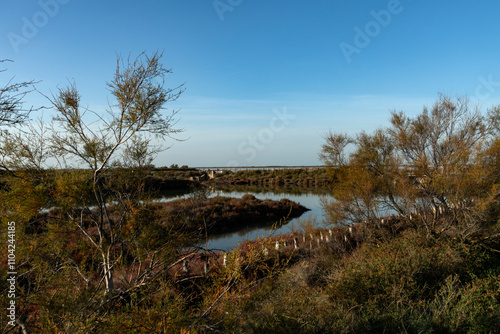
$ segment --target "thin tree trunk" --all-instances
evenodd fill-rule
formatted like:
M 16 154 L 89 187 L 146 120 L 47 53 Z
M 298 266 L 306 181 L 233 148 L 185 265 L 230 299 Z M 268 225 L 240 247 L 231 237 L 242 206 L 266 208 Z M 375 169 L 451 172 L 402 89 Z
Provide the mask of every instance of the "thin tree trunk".
M 105 293 L 107 294 L 113 291 L 114 290 L 113 277 L 113 269 L 111 264 L 110 263 L 109 254 L 104 254 L 106 253 L 102 252 L 103 262 L 104 273 L 104 277 L 106 288 Z

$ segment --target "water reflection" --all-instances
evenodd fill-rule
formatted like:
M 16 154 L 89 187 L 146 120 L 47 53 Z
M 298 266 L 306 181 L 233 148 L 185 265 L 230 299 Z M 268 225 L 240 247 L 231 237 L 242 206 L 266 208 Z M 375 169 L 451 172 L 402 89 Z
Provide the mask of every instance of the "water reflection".
M 253 227 L 249 227 L 243 228 L 236 232 L 219 235 L 209 238 L 208 242 L 199 246 L 205 246 L 211 249 L 218 249 L 228 251 L 230 250 L 245 240 L 254 239 L 269 236 L 272 232 L 272 235 L 277 235 L 290 233 L 299 228 L 299 223 L 309 220 L 313 222 L 317 227 L 322 226 L 323 220 L 323 210 L 321 204 L 322 199 L 330 199 L 332 196 L 312 193 L 304 193 L 299 195 L 295 194 L 267 192 L 245 192 L 233 191 L 213 190 L 209 196 L 221 196 L 241 198 L 246 194 L 250 194 L 254 196 L 258 199 L 265 199 L 278 200 L 286 198 L 292 201 L 297 202 L 311 210 L 304 213 L 301 217 L 292 219 L 287 223 L 273 230 L 272 227 L 259 228 Z
M 262 227 L 251 226 L 243 227 L 237 231 L 224 234 L 220 234 L 210 237 L 207 242 L 199 245 L 211 249 L 229 251 L 245 240 L 249 240 L 276 235 L 287 234 L 300 229 L 300 223 L 308 221 L 314 225 L 312 226 L 323 227 L 323 209 L 321 204 L 323 199 L 332 199 L 325 189 L 319 191 L 303 189 L 299 191 L 295 190 L 291 193 L 278 188 L 274 189 L 259 188 L 239 187 L 235 190 L 232 188 L 223 188 L 223 189 L 211 187 L 205 190 L 205 194 L 209 197 L 223 196 L 228 197 L 241 198 L 246 194 L 250 194 L 261 200 L 269 199 L 278 201 L 285 198 L 301 204 L 310 210 L 306 212 L 298 218 L 291 219 L 289 222 L 274 229 L 272 226 Z M 156 201 L 163 202 L 172 200 L 189 198 L 195 195 L 196 192 L 171 194 L 157 199 Z

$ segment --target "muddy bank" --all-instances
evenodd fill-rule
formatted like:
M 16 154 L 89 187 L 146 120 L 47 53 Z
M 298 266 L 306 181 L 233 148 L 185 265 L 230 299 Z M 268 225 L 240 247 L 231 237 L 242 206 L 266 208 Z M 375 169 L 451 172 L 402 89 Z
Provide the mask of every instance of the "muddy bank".
M 268 199 L 262 200 L 256 198 L 252 195 L 245 195 L 241 198 L 224 197 L 220 196 L 210 198 L 193 196 L 187 198 L 175 200 L 163 203 L 151 203 L 143 207 L 137 207 L 131 203 L 123 203 L 119 205 L 109 205 L 108 210 L 108 216 L 115 224 L 126 225 L 133 229 L 139 229 L 156 225 L 160 230 L 169 229 L 174 229 L 182 233 L 189 244 L 195 244 L 211 236 L 224 233 L 233 232 L 250 227 L 262 227 L 285 223 L 294 218 L 299 217 L 309 209 L 295 202 L 285 199 L 277 201 Z M 29 224 L 28 233 L 40 233 L 44 231 L 46 224 L 50 221 L 61 221 L 66 218 L 61 208 L 53 208 L 32 218 Z M 71 209 L 73 217 L 82 217 L 83 226 L 92 226 L 98 220 L 99 214 L 97 209 L 81 209 Z M 92 228 L 88 232 L 93 236 L 96 232 Z
M 283 199 L 276 201 L 268 199 L 262 200 L 256 198 L 252 195 L 245 195 L 241 198 L 222 197 L 221 196 L 200 200 L 193 198 L 175 200 L 164 204 L 161 211 L 165 218 L 184 220 L 187 230 L 196 231 L 204 236 L 209 236 L 224 233 L 233 232 L 251 226 L 269 226 L 279 222 L 283 223 L 289 220 L 300 216 L 309 209 L 297 203 L 287 199 Z

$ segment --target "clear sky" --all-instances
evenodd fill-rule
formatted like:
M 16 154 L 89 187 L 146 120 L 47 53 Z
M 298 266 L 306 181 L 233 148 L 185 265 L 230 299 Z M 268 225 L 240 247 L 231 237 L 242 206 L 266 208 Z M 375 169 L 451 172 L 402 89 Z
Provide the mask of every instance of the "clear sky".
M 105 110 L 109 96 L 105 83 L 113 78 L 117 55 L 135 56 L 142 52 L 164 51 L 163 64 L 174 71 L 165 82 L 171 88 L 185 82 L 186 91 L 179 100 L 167 107 L 180 108 L 178 126 L 186 130 L 178 137 L 186 141 L 168 142 L 173 146 L 155 159 L 156 166 L 176 164 L 193 166 L 262 165 L 317 165 L 324 133 L 328 130 L 353 133 L 386 125 L 390 110 L 402 110 L 410 114 L 419 113 L 424 105 L 431 105 L 439 93 L 469 97 L 486 108 L 500 103 L 500 0 L 467 1 L 393 0 L 319 0 L 315 1 L 269 0 L 148 0 L 141 1 L 49 0 L 34 1 L 3 0 L 0 4 L 0 59 L 12 59 L 14 63 L 4 64 L 8 71 L 0 74 L 0 85 L 15 75 L 15 81 L 43 80 L 37 87 L 47 95 L 74 79 L 81 93 L 83 102 L 94 110 Z M 41 96 L 32 93 L 26 100 L 27 104 L 38 106 L 46 103 Z

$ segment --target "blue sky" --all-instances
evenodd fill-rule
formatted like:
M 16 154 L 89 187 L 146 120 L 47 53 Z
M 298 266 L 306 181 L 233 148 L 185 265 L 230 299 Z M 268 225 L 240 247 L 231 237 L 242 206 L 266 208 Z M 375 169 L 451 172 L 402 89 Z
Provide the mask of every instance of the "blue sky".
M 105 84 L 112 79 L 118 54 L 135 56 L 142 52 L 164 51 L 163 64 L 174 71 L 165 84 L 173 87 L 185 82 L 186 91 L 179 100 L 167 107 L 180 108 L 178 126 L 185 129 L 178 142 L 168 141 L 173 146 L 159 155 L 154 163 L 158 166 L 174 164 L 196 166 L 259 165 L 317 165 L 324 133 L 329 130 L 354 133 L 386 125 L 390 110 L 402 110 L 410 114 L 419 113 L 424 105 L 431 105 L 439 92 L 451 95 L 468 96 L 486 109 L 500 102 L 500 46 L 498 34 L 500 30 L 500 2 L 492 0 L 470 1 L 385 0 L 381 1 L 319 0 L 315 2 L 282 0 L 189 0 L 101 1 L 55 0 L 25 1 L 5 0 L 0 3 L 0 59 L 14 60 L 0 76 L 0 85 L 15 75 L 15 81 L 42 80 L 37 88 L 47 95 L 74 79 L 81 93 L 83 102 L 94 110 L 104 111 L 110 98 Z M 41 95 L 31 94 L 25 102 L 36 106 L 47 104 Z

